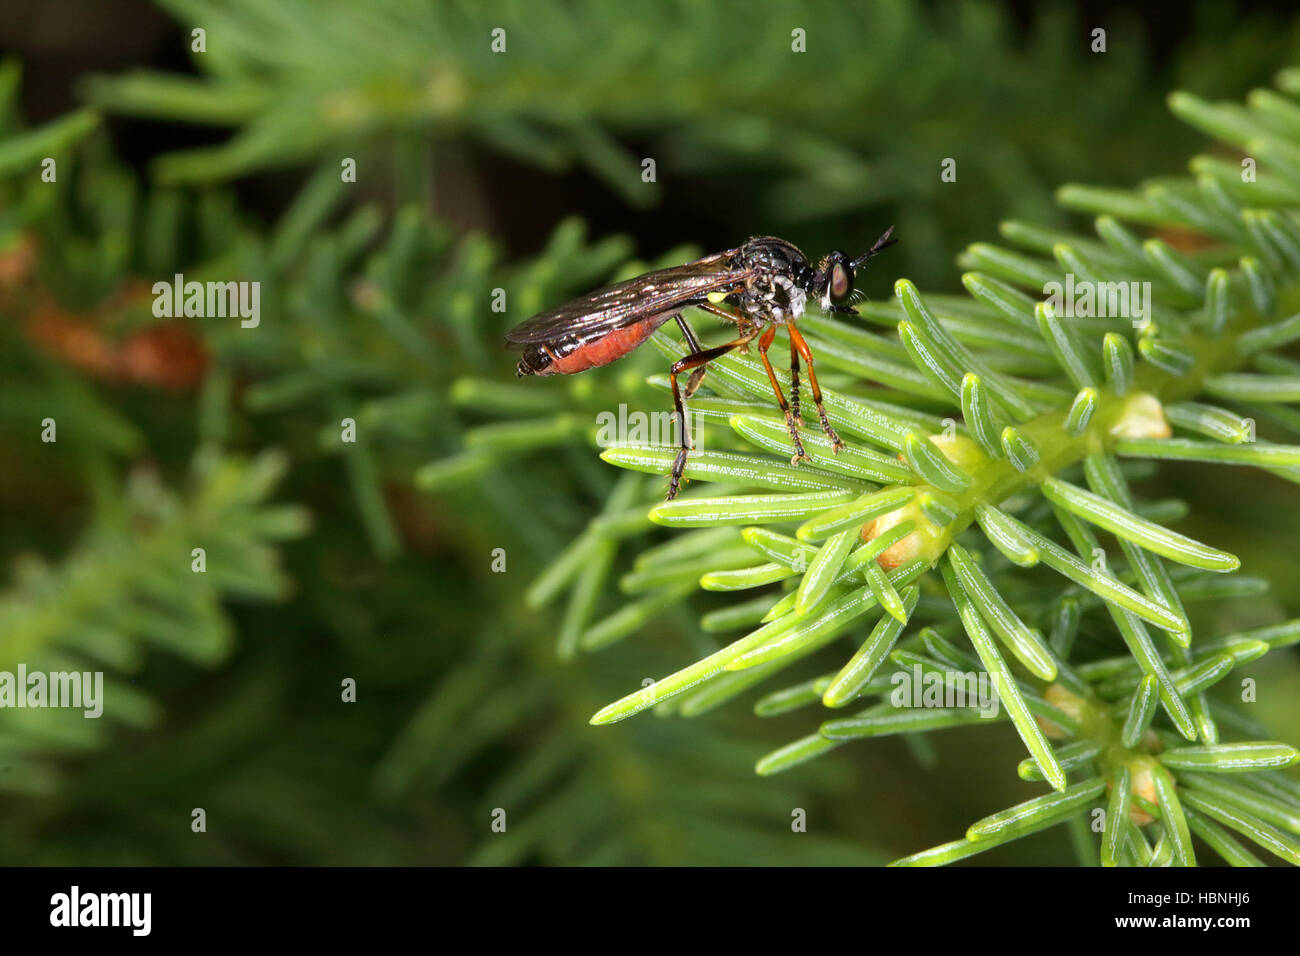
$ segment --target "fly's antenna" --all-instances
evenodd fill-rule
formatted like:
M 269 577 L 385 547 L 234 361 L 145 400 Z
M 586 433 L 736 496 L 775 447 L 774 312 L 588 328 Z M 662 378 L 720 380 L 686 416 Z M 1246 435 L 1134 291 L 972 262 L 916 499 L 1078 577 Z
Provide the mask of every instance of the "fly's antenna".
M 868 260 L 876 255 L 884 249 L 898 242 L 899 239 L 891 238 L 895 227 L 891 225 L 872 246 L 869 250 L 860 257 L 852 261 L 853 268 L 856 269 Z

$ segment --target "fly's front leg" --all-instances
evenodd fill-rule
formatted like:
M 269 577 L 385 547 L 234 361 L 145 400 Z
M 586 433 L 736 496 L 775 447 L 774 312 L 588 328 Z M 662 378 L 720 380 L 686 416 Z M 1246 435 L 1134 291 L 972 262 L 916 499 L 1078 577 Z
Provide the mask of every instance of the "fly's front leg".
M 792 465 L 802 461 L 810 460 L 802 445 L 797 423 L 783 394 L 768 356 L 768 351 L 775 337 L 776 326 L 772 325 L 766 329 L 759 340 L 758 350 L 772 387 L 785 418 L 795 452 L 791 460 Z
M 829 422 L 822 400 L 822 394 L 816 377 L 812 353 L 806 341 L 799 332 L 793 323 L 786 323 L 792 345 L 804 359 L 807 365 L 809 378 L 813 397 L 820 421 L 823 430 L 831 442 L 833 452 L 838 454 L 845 446 Z
M 742 344 L 740 339 L 720 346 L 695 352 L 675 362 L 670 368 L 670 381 L 674 402 L 674 408 L 679 430 L 679 449 L 672 466 L 667 500 L 673 500 L 678 494 L 689 452 L 693 446 L 688 429 L 684 403 L 677 379 L 680 373 L 689 370 L 697 370 L 688 382 L 688 398 L 691 391 L 690 382 L 696 382 L 696 376 L 704 371 L 708 363 Z

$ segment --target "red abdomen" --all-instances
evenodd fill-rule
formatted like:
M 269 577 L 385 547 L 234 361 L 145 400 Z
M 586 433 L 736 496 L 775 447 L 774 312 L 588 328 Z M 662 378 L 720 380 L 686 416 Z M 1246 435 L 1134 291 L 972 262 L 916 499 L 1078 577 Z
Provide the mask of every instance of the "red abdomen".
M 666 320 L 667 316 L 652 318 L 612 331 L 600 338 L 584 342 L 560 342 L 532 344 L 526 347 L 518 369 L 520 375 L 571 374 L 606 365 L 629 353 L 642 343 Z

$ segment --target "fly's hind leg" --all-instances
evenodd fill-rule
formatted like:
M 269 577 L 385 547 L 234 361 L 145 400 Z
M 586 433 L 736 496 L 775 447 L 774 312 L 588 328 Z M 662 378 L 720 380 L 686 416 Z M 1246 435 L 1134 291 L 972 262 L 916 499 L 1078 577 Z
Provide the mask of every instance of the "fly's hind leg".
M 739 348 L 743 354 L 748 352 L 748 344 L 754 336 L 745 318 L 737 312 L 707 300 L 695 304 L 702 310 L 737 325 L 739 337 L 731 347 Z M 703 382 L 707 369 L 707 365 L 699 368 L 693 372 L 687 383 L 683 397 L 688 400 L 693 396 Z M 678 313 L 675 318 L 682 331 L 688 347 L 692 353 L 701 351 L 698 340 L 682 315 Z
M 702 349 L 698 339 L 682 313 L 678 312 L 673 316 L 682 333 L 688 349 L 688 355 L 700 352 Z
M 672 465 L 667 500 L 673 500 L 678 494 L 689 452 L 693 446 L 688 427 L 683 399 L 678 383 L 678 374 L 688 370 L 694 370 L 687 384 L 687 398 L 693 392 L 692 383 L 698 388 L 698 381 L 710 362 L 742 344 L 743 340 L 736 340 L 722 346 L 696 351 L 675 362 L 670 369 L 670 379 L 679 434 L 679 449 Z
M 690 354 L 694 354 L 702 351 L 700 344 L 693 331 L 682 314 L 678 313 L 674 318 L 682 332 Z M 708 368 L 707 363 L 694 370 L 687 382 L 683 397 L 688 402 L 698 389 L 702 383 Z
M 829 421 L 823 404 L 821 391 L 815 373 L 812 353 L 806 341 L 792 323 L 786 323 L 792 345 L 805 360 L 814 401 L 823 431 L 831 441 L 832 451 L 837 454 L 845 447 Z
M 768 356 L 768 351 L 775 337 L 776 325 L 767 328 L 759 339 L 758 350 L 780 408 L 784 414 L 795 453 L 791 460 L 792 464 L 810 460 L 803 447 L 796 420 L 783 394 Z

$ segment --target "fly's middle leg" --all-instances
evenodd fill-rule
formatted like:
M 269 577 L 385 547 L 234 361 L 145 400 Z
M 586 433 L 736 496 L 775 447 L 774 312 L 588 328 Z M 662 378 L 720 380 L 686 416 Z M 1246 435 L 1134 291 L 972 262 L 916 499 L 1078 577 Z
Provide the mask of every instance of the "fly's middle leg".
M 694 395 L 702 383 L 708 369 L 707 365 L 694 370 L 691 375 L 686 384 L 684 397 L 687 401 Z
M 784 414 L 795 453 L 791 460 L 792 464 L 810 460 L 803 447 L 796 420 L 783 394 L 768 355 L 768 351 L 775 337 L 776 326 L 772 325 L 765 330 L 759 340 L 758 350 L 780 408 Z

